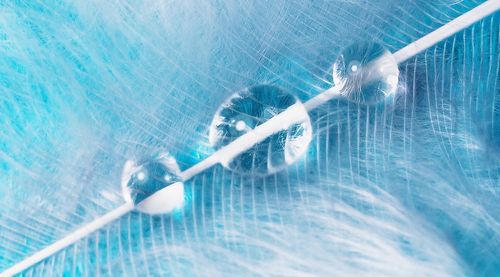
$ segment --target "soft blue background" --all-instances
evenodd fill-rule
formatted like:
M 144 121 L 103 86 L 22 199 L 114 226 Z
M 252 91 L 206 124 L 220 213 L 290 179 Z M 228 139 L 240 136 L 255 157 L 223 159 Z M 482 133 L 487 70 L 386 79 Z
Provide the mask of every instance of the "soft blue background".
M 218 105 L 237 89 L 262 83 L 274 83 L 306 100 L 332 85 L 329 69 L 341 49 L 358 40 L 376 41 L 395 51 L 478 5 L 482 1 L 361 1 L 96 1 L 23 1 L 9 0 L 0 2 L 0 272 L 89 221 L 122 204 L 119 179 L 124 162 L 164 150 L 175 156 L 184 169 L 211 153 L 207 140 L 208 126 Z M 400 87 L 395 101 L 372 108 L 335 100 L 310 113 L 315 133 L 307 156 L 284 172 L 268 178 L 245 179 L 218 166 L 186 183 L 189 200 L 183 212 L 172 216 L 151 217 L 134 212 L 25 272 L 27 276 L 87 275 L 263 275 L 416 275 L 493 276 L 500 271 L 500 165 L 499 16 L 498 12 L 400 65 Z

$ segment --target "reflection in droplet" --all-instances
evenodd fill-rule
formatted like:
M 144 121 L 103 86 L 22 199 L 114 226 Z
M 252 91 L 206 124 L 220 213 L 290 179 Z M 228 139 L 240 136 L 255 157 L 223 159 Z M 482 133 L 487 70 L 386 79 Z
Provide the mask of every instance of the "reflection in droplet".
M 333 66 L 333 80 L 336 87 L 338 87 L 342 95 L 351 101 L 362 104 L 374 104 L 382 101 L 396 93 L 399 75 L 399 70 L 398 65 L 393 55 L 385 48 L 379 44 L 373 43 L 359 43 L 350 46 L 341 52 Z
M 226 167 L 239 173 L 246 174 L 265 175 L 277 172 L 299 159 L 306 150 L 312 137 L 312 129 L 308 113 L 300 101 L 294 96 L 277 87 L 268 85 L 262 85 L 244 89 L 234 94 L 222 104 L 216 113 L 211 125 L 209 137 L 211 145 L 218 150 L 236 139 L 254 129 L 284 111 L 293 106 L 300 122 L 292 124 L 283 129 L 276 132 L 248 150 L 240 154 L 220 162 Z
M 174 158 L 167 154 L 162 155 L 137 163 L 128 160 L 125 165 L 122 177 L 122 189 L 123 195 L 126 201 L 134 203 L 136 209 L 142 212 L 152 214 L 168 213 L 173 211 L 174 209 L 182 207 L 184 203 L 184 186 L 180 177 L 180 170 Z

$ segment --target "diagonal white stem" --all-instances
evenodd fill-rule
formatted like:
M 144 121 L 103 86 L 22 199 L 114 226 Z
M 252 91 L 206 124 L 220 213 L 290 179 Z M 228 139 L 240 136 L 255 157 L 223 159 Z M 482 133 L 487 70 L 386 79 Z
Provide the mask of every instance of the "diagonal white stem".
M 291 109 L 294 105 L 231 143 L 195 165 L 181 173 L 181 176 L 185 181 L 218 163 L 223 159 L 236 156 L 252 147 L 274 133 L 301 119 L 296 117 L 298 113 Z M 400 63 L 414 56 L 441 41 L 500 9 L 500 0 L 490 0 L 465 13 L 441 27 L 394 53 L 396 61 Z M 134 208 L 132 203 L 127 203 L 83 226 L 62 239 L 55 242 L 29 257 L 21 261 L 0 274 L 0 277 L 7 277 L 21 272 L 33 265 L 47 258 L 122 216 L 130 211 Z M 307 111 L 312 110 L 332 99 L 340 96 L 338 90 L 333 87 L 306 101 L 304 105 Z
M 110 222 L 111 222 L 130 212 L 134 207 L 131 202 L 128 202 L 123 205 L 100 217 L 90 222 L 63 238 L 48 246 L 31 256 L 16 264 L 0 274 L 0 276 L 11 276 L 20 272 L 54 254 L 71 245 L 82 238 L 99 229 Z
M 398 64 L 401 63 L 445 39 L 466 28 L 476 22 L 500 9 L 500 0 L 490 0 L 465 13 L 444 25 L 430 33 L 394 53 L 394 56 Z

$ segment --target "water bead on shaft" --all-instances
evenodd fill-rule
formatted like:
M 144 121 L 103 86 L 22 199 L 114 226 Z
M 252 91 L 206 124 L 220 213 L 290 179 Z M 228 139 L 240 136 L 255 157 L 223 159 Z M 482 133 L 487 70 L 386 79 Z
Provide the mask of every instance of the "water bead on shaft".
M 383 101 L 396 93 L 399 75 L 399 70 L 397 62 L 391 52 L 379 44 L 375 43 L 362 42 L 350 46 L 343 50 L 333 65 L 333 80 L 335 85 L 339 90 L 342 95 L 350 101 L 361 104 L 375 104 Z
M 122 177 L 122 192 L 126 201 L 133 203 L 136 209 L 142 212 L 152 214 L 168 213 L 173 211 L 174 209 L 182 207 L 184 203 L 184 186 L 180 177 L 180 170 L 175 159 L 166 153 L 153 158 L 139 162 L 127 161 L 125 165 Z
M 235 93 L 221 105 L 214 117 L 210 128 L 209 139 L 212 146 L 216 149 L 226 146 L 241 136 L 253 130 L 286 110 L 293 108 L 293 114 L 299 121 L 289 125 L 284 124 L 282 129 L 278 130 L 255 145 L 242 153 L 221 161 L 224 166 L 236 172 L 243 174 L 265 175 L 274 173 L 286 167 L 299 159 L 306 150 L 312 137 L 312 129 L 309 116 L 303 104 L 293 95 L 277 87 L 269 85 L 261 85 L 243 89 Z

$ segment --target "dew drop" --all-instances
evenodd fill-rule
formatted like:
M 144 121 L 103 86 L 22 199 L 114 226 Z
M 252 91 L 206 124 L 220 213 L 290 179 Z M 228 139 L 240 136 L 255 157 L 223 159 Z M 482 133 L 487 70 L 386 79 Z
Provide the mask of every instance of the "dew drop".
M 277 87 L 269 85 L 261 85 L 243 89 L 235 93 L 221 105 L 215 115 L 210 128 L 209 137 L 210 143 L 215 149 L 219 149 L 229 144 L 241 136 L 254 129 L 292 106 L 296 111 L 295 115 L 300 118 L 299 122 L 290 125 L 266 138 L 241 154 L 229 158 L 221 162 L 226 168 L 242 174 L 265 175 L 280 171 L 299 159 L 306 151 L 312 136 L 312 129 L 309 116 L 305 108 L 298 98 Z
M 395 94 L 397 87 L 399 75 L 399 70 L 398 65 L 392 53 L 381 45 L 376 43 L 367 43 L 365 42 L 352 45 L 343 50 L 333 65 L 333 79 L 335 86 L 339 88 L 342 95 L 350 101 L 362 104 L 376 104 Z
M 180 177 L 180 170 L 175 159 L 168 154 L 162 154 L 148 160 L 144 160 L 137 163 L 133 161 L 127 161 L 124 168 L 122 176 L 122 190 L 123 196 L 127 202 L 132 202 L 138 211 L 150 214 L 154 214 L 169 213 L 178 208 L 182 207 L 184 203 L 184 186 Z

